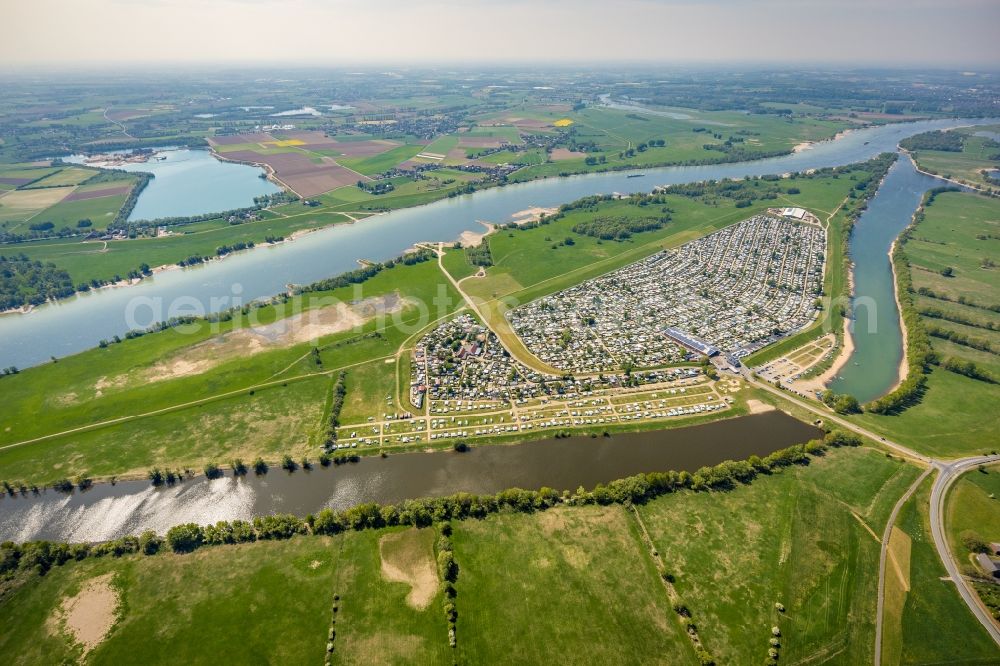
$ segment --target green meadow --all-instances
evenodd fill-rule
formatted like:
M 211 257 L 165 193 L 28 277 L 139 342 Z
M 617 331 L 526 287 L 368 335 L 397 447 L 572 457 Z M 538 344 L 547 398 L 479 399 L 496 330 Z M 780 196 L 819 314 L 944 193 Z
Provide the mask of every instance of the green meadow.
M 55 567 L 43 577 L 28 572 L 6 586 L 0 610 L 0 649 L 18 664 L 80 659 L 81 647 L 72 640 L 59 608 L 96 578 L 106 575 L 118 598 L 116 620 L 87 656 L 89 664 L 119 663 L 140 658 L 147 663 L 216 663 L 221 652 L 233 660 L 293 663 L 321 662 L 332 638 L 331 662 L 349 664 L 550 663 L 577 654 L 581 664 L 698 664 L 685 623 L 696 625 L 698 638 L 717 663 L 764 663 L 773 626 L 779 626 L 781 663 L 871 663 L 879 538 L 894 499 L 914 480 L 919 470 L 869 448 L 833 450 L 807 464 L 779 470 L 727 491 L 671 493 L 633 509 L 620 505 L 559 506 L 543 512 L 503 513 L 452 522 L 453 555 L 459 571 L 451 599 L 436 567 L 437 529 L 390 528 L 224 546 L 204 546 L 193 553 L 94 558 Z M 958 596 L 938 598 L 942 615 L 924 616 L 923 595 L 948 590 L 947 583 L 923 577 L 924 560 L 915 539 L 912 588 L 900 627 L 929 632 L 936 620 L 953 632 L 937 641 L 918 641 L 925 652 L 948 644 L 962 663 L 987 663 L 983 632 L 964 619 Z M 449 647 L 445 602 L 457 608 L 456 647 Z M 643 529 L 651 536 L 655 554 L 644 544 Z M 656 560 L 661 559 L 670 583 L 662 579 Z M 674 610 L 683 605 L 690 620 Z
M 173 235 L 150 238 L 110 241 L 82 241 L 78 238 L 38 241 L 18 244 L 12 247 L 30 258 L 53 263 L 67 270 L 75 283 L 88 282 L 93 279 L 109 280 L 137 269 L 144 263 L 152 267 L 173 265 L 192 256 L 215 256 L 217 247 L 243 242 L 264 243 L 268 237 L 287 237 L 294 233 L 351 221 L 341 213 L 315 212 L 294 203 L 276 210 L 279 215 L 237 225 L 230 225 L 224 220 L 220 220 L 176 227 Z M 60 204 L 54 207 L 66 206 L 85 214 L 87 208 L 98 208 L 101 204 L 93 203 L 116 197 L 103 198 Z
M 929 172 L 953 179 L 959 180 L 977 187 L 994 190 L 998 189 L 998 184 L 987 179 L 982 172 L 998 169 L 998 163 L 995 157 L 1000 150 L 989 138 L 975 135 L 977 132 L 986 131 L 996 132 L 1000 127 L 994 125 L 960 129 L 952 131 L 962 136 L 963 143 L 961 152 L 926 150 L 914 151 L 914 158 L 920 168 Z
M 904 534 L 905 551 L 909 550 L 908 566 L 903 567 L 908 579 L 906 588 L 892 605 L 888 604 L 885 618 L 883 663 L 888 666 L 948 663 L 984 666 L 996 663 L 996 647 L 987 633 L 975 619 L 954 588 L 954 583 L 946 579 L 947 574 L 939 558 L 931 536 L 928 510 L 932 478 L 928 478 L 901 511 L 897 524 Z M 890 565 L 887 575 L 891 577 L 894 572 Z
M 104 477 L 120 474 L 140 474 L 154 465 L 199 468 L 206 462 L 228 463 L 231 456 L 279 458 L 281 453 L 317 454 L 319 442 L 314 438 L 323 426 L 323 405 L 340 369 L 381 363 L 386 371 L 396 367 L 383 362 L 394 357 L 401 345 L 431 321 L 457 309 L 460 300 L 440 274 L 435 261 L 409 266 L 400 265 L 384 271 L 360 287 L 310 294 L 303 307 L 313 309 L 365 299 L 398 296 L 406 304 L 398 314 L 388 314 L 384 322 L 364 318 L 355 326 L 319 337 L 320 366 L 313 359 L 311 342 L 291 339 L 250 352 L 247 325 L 266 325 L 291 314 L 293 305 L 255 308 L 248 317 L 214 325 L 205 321 L 99 348 L 2 378 L 6 407 L 0 419 L 0 446 L 66 431 L 74 431 L 38 442 L 0 450 L 0 466 L 6 479 L 36 479 L 43 482 L 78 473 Z M 427 311 L 410 304 L 431 302 L 441 294 L 444 300 L 442 312 Z
M 879 539 L 894 501 L 918 475 L 918 470 L 871 449 L 834 452 L 807 465 L 728 492 L 661 497 L 639 509 L 685 604 L 690 608 L 701 639 L 719 663 L 764 663 L 773 625 L 781 630 L 781 661 L 791 663 L 870 663 L 874 636 L 874 615 Z

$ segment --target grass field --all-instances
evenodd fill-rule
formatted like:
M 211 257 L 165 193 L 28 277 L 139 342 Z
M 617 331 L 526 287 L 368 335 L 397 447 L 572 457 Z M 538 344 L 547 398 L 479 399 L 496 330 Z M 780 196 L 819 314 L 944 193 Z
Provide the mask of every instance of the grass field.
M 985 631 L 974 618 L 957 593 L 952 582 L 941 579 L 947 574 L 939 559 L 931 537 L 928 512 L 930 490 L 932 479 L 928 478 L 901 511 L 897 524 L 910 539 L 909 590 L 905 595 L 900 617 L 886 616 L 883 662 L 887 666 L 905 665 L 956 664 L 984 666 L 996 663 L 996 647 Z
M 887 416 L 867 414 L 856 417 L 859 423 L 878 432 L 883 432 L 893 440 L 906 443 L 908 447 L 925 454 L 945 458 L 979 454 L 997 447 L 994 435 L 1000 428 L 1000 414 L 995 410 L 969 410 L 969 404 L 1000 404 L 1000 386 L 987 384 L 936 368 L 928 378 L 928 388 L 920 403 L 896 415 Z
M 187 465 L 197 470 L 206 461 L 227 462 L 230 455 L 280 457 L 279 453 L 318 453 L 318 442 L 309 440 L 321 425 L 323 405 L 339 368 L 365 364 L 391 371 L 394 365 L 384 364 L 412 334 L 448 311 L 427 313 L 410 306 L 397 315 L 388 315 L 379 337 L 370 336 L 379 322 L 367 319 L 359 327 L 320 338 L 322 368 L 311 361 L 309 341 L 275 346 L 250 355 L 243 346 L 219 337 L 234 329 L 235 321 L 216 327 L 204 322 L 184 331 L 175 329 L 96 349 L 4 378 L 5 409 L 0 417 L 0 445 L 160 409 L 169 412 L 81 433 L 74 433 L 0 452 L 0 465 L 4 478 L 30 478 L 45 481 L 78 471 L 100 476 L 142 471 L 155 464 Z M 369 280 L 360 290 L 346 288 L 315 296 L 346 302 L 392 294 L 430 304 L 441 286 L 454 309 L 460 301 L 445 284 L 434 261 L 410 266 L 398 266 Z M 256 323 L 266 324 L 290 313 L 271 306 L 254 311 Z M 357 409 L 372 399 L 383 400 L 393 383 L 386 378 L 382 396 L 363 395 Z M 271 387 L 250 393 L 249 387 L 269 382 Z M 176 406 L 199 400 L 207 403 L 175 410 Z M 42 411 L 46 419 L 35 418 Z
M 338 163 L 361 174 L 372 175 L 386 171 L 415 156 L 426 149 L 423 145 L 402 145 L 374 156 L 366 157 L 338 158 Z
M 177 235 L 151 238 L 104 242 L 95 241 L 83 242 L 78 239 L 51 240 L 17 244 L 16 249 L 33 259 L 54 263 L 68 271 L 75 283 L 88 282 L 93 279 L 110 280 L 117 275 L 124 275 L 145 263 L 150 266 L 172 265 L 191 256 L 214 256 L 217 247 L 248 241 L 263 243 L 267 237 L 286 237 L 297 231 L 313 229 L 350 221 L 348 217 L 338 213 L 318 213 L 301 207 L 282 208 L 283 217 L 273 217 L 239 225 L 229 225 L 223 219 L 179 228 Z M 113 204 L 102 203 L 107 199 L 120 200 L 124 197 L 104 197 L 58 204 L 38 218 L 48 219 L 49 211 L 61 211 L 66 222 L 78 216 L 91 217 L 96 226 L 102 226 L 101 218 L 95 215 L 104 209 L 105 219 Z
M 649 663 L 692 663 L 694 657 L 691 644 L 677 620 L 651 560 L 639 540 L 635 526 L 621 506 L 554 509 L 534 516 L 504 515 L 459 524 L 454 534 L 455 556 L 460 568 L 457 603 L 459 610 L 459 653 L 465 663 L 511 663 L 513 653 L 524 663 L 556 663 L 576 654 L 587 663 L 618 664 Z
M 840 130 L 846 127 L 847 123 L 809 118 L 782 119 L 775 116 L 749 115 L 732 112 L 688 112 L 692 117 L 687 120 L 601 107 L 590 107 L 564 115 L 573 122 L 573 138 L 578 142 L 595 144 L 596 150 L 589 154 L 596 157 L 603 155 L 606 159 L 605 164 L 587 165 L 584 157 L 547 163 L 518 171 L 514 177 L 518 180 L 618 167 L 644 168 L 656 165 L 694 161 L 728 161 L 731 157 L 718 149 L 706 149 L 705 145 L 721 145 L 728 136 L 742 136 L 744 140 L 739 145 L 749 155 L 778 151 L 790 151 L 797 143 L 831 138 Z M 650 148 L 633 156 L 619 154 L 652 139 L 663 139 L 666 146 Z M 693 132 L 699 127 L 708 129 L 722 136 L 721 140 L 712 136 L 711 132 Z
M 79 651 L 58 627 L 54 612 L 63 598 L 73 595 L 86 581 L 106 573 L 114 573 L 113 584 L 120 592 L 121 617 L 104 642 L 88 655 L 88 663 L 193 663 L 216 664 L 221 656 L 238 663 L 321 663 L 325 650 L 334 584 L 342 568 L 357 566 L 338 561 L 339 544 L 331 538 L 312 537 L 280 542 L 266 542 L 202 550 L 192 554 L 93 560 L 63 566 L 21 588 L 0 605 L 0 650 L 11 664 L 78 663 Z
M 696 664 L 695 652 L 642 538 L 640 524 L 626 506 L 564 506 L 530 514 L 504 513 L 452 523 L 456 564 L 457 649 L 448 646 L 444 588 L 436 577 L 434 529 L 394 528 L 230 546 L 205 547 L 192 554 L 95 559 L 67 563 L 43 577 L 32 576 L 0 604 L 0 649 L 16 663 L 60 662 L 78 655 L 53 616 L 60 604 L 93 578 L 110 573 L 121 600 L 118 622 L 88 658 L 93 663 L 120 663 L 140 658 L 147 663 L 217 661 L 220 650 L 236 661 L 306 663 L 323 659 L 333 604 L 336 608 L 334 663 L 351 664 L 413 663 L 418 664 L 481 663 Z M 895 499 L 919 471 L 870 449 L 833 450 L 807 465 L 785 469 L 729 491 L 669 494 L 639 507 L 639 512 L 706 647 L 718 663 L 763 663 L 773 625 L 781 627 L 781 663 L 870 663 L 879 532 Z M 914 538 L 912 604 L 918 593 L 949 592 L 935 603 L 958 616 L 940 619 L 966 643 L 952 646 L 957 657 L 981 655 L 982 639 L 963 618 L 961 603 L 945 583 L 924 578 L 920 535 Z M 903 629 L 925 627 L 935 617 L 904 615 Z
M 399 536 L 401 532 L 389 530 L 347 534 L 340 537 L 338 560 L 340 564 L 335 582 L 336 593 L 341 597 L 336 626 L 337 636 L 333 663 L 348 664 L 433 664 L 450 663 L 452 649 L 448 645 L 446 620 L 441 606 L 444 596 L 439 587 L 425 607 L 417 608 L 407 601 L 412 589 L 407 583 L 388 581 L 381 570 L 380 541 L 390 535 Z M 406 557 L 429 557 L 437 579 L 433 549 L 434 531 L 429 528 L 418 530 L 412 529 L 403 531 L 420 549 L 415 553 L 400 553 Z
M 986 126 L 952 130 L 963 136 L 963 150 L 959 152 L 924 150 L 914 152 L 914 158 L 921 169 L 982 188 L 990 190 L 1000 190 L 1000 186 L 984 177 L 981 171 L 998 169 L 998 162 L 990 157 L 998 153 L 998 148 L 987 145 L 988 137 L 976 136 L 977 132 L 998 130 L 998 126 Z
M 675 586 L 694 616 L 703 642 L 720 663 L 764 663 L 772 626 L 778 625 L 782 633 L 782 663 L 866 663 L 871 661 L 879 538 L 893 503 L 919 471 L 870 449 L 831 452 L 827 457 L 730 492 L 662 497 L 640 508 L 654 542 L 677 581 Z M 786 613 L 775 611 L 776 602 L 784 605 Z
M 80 184 L 92 177 L 98 172 L 92 169 L 87 169 L 79 167 L 68 167 L 45 177 L 29 186 L 31 188 L 53 187 L 57 186 L 76 185 Z
M 971 556 L 968 549 L 963 543 L 963 536 L 974 535 L 987 543 L 1000 541 L 1000 502 L 997 498 L 1000 494 L 1000 466 L 994 465 L 968 472 L 959 479 L 950 491 L 947 501 L 946 523 L 951 547 L 963 571 L 972 574 L 980 573 L 978 569 L 971 561 Z
M 57 229 L 65 226 L 75 228 L 78 221 L 85 219 L 91 219 L 94 229 L 104 229 L 112 221 L 126 200 L 127 194 L 121 194 L 74 201 L 62 201 L 48 208 L 36 215 L 35 221 L 45 221 L 52 222 Z
M 925 219 L 918 225 L 911 240 L 906 243 L 906 252 L 913 266 L 914 288 L 928 287 L 936 293 L 947 294 L 956 300 L 960 295 L 977 303 L 992 304 L 1000 300 L 1000 266 L 989 268 L 983 266 L 984 257 L 1000 264 L 1000 200 L 967 193 L 950 192 L 938 195 L 926 211 Z M 953 275 L 949 277 L 942 276 L 940 271 L 949 267 L 953 269 Z

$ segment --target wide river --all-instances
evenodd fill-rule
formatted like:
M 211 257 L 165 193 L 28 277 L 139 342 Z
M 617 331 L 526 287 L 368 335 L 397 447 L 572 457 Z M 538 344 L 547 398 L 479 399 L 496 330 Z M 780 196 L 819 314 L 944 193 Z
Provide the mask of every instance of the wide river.
M 289 243 L 259 248 L 194 268 L 161 272 L 135 286 L 97 290 L 26 313 L 0 316 L 0 367 L 15 366 L 23 368 L 95 347 L 100 340 L 123 334 L 135 324 L 149 325 L 172 314 L 187 312 L 196 304 L 206 312 L 231 308 L 235 293 L 242 302 L 283 292 L 290 283 L 305 284 L 356 268 L 360 258 L 378 261 L 393 257 L 420 241 L 455 240 L 466 230 L 481 231 L 480 221 L 506 222 L 514 214 L 534 206 L 552 207 L 597 193 L 649 191 L 657 185 L 693 182 L 703 180 L 774 174 L 850 164 L 887 151 L 896 151 L 899 139 L 931 129 L 996 122 L 984 119 L 963 120 L 943 119 L 861 129 L 788 156 L 733 164 L 645 169 L 643 178 L 628 178 L 627 171 L 545 179 L 481 191 L 419 207 L 400 210 L 352 224 L 327 228 Z M 914 211 L 909 199 L 899 201 L 907 217 Z M 134 312 L 133 322 L 125 315 Z
M 575 437 L 545 441 L 475 447 L 467 452 L 412 453 L 362 459 L 360 463 L 288 473 L 275 467 L 262 477 L 206 479 L 203 475 L 171 487 L 153 488 L 147 480 L 96 485 L 87 491 L 67 494 L 48 489 L 36 495 L 0 498 L 0 542 L 45 539 L 63 541 L 101 541 L 153 529 L 162 534 L 173 525 L 186 522 L 204 524 L 276 513 L 289 513 L 301 516 L 326 508 L 341 509 L 365 502 L 394 503 L 410 498 L 443 496 L 461 492 L 487 494 L 510 488 L 573 490 L 648 471 L 693 470 L 727 460 L 765 454 L 821 436 L 822 432 L 779 411 L 670 430 L 616 435 L 610 438 Z

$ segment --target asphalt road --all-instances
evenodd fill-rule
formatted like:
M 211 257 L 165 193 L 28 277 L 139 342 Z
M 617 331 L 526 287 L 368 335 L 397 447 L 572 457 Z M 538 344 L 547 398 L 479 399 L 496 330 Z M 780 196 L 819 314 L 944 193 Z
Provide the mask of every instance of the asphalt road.
M 946 538 L 944 505 L 948 489 L 963 473 L 981 464 L 1000 462 L 1000 455 L 980 456 L 947 461 L 937 460 L 918 453 L 901 444 L 889 440 L 836 415 L 791 393 L 754 378 L 748 370 L 744 370 L 743 375 L 751 384 L 780 396 L 828 421 L 879 442 L 904 456 L 929 465 L 939 471 L 932 488 L 930 511 L 932 535 L 939 557 L 962 598 L 973 614 L 984 627 L 996 643 L 1000 647 L 1000 629 L 960 571 Z M 899 510 L 919 483 L 909 489 L 896 505 L 888 522 L 881 546 L 878 607 L 877 618 L 875 664 L 880 664 L 882 610 L 884 583 L 884 572 L 888 541 Z
M 933 539 L 940 558 L 963 599 L 972 612 L 998 645 L 1000 645 L 1000 630 L 967 581 L 962 575 L 950 549 L 945 530 L 945 502 L 949 488 L 963 473 L 979 465 L 1000 461 L 1000 455 L 991 455 L 963 459 L 954 461 L 934 461 L 934 467 L 940 470 L 932 488 L 930 504 L 930 520 Z

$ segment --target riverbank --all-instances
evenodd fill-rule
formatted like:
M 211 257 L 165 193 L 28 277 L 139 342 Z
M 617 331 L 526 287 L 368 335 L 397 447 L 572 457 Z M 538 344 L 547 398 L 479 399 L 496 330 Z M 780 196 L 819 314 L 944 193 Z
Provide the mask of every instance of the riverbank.
M 892 242 L 888 253 L 893 282 L 893 291 L 899 319 L 902 343 L 902 354 L 900 358 L 897 381 L 886 393 L 894 392 L 907 378 L 909 373 L 908 352 L 908 339 L 909 333 L 905 321 L 902 302 L 900 296 L 900 286 L 898 270 L 895 259 L 895 251 L 899 242 L 899 235 Z M 918 213 L 914 212 L 914 221 Z
M 858 130 L 871 126 L 871 124 L 867 124 L 842 130 L 836 133 L 832 138 L 815 141 L 805 141 L 795 145 L 792 149 L 791 153 L 800 153 L 804 151 L 813 149 L 816 146 L 825 143 L 839 140 Z
M 777 410 L 767 410 L 762 413 L 675 428 L 615 433 L 609 437 L 582 433 L 495 445 L 475 445 L 465 453 L 454 452 L 451 445 L 430 451 L 395 452 L 387 457 L 368 456 L 355 463 L 321 465 L 314 461 L 309 469 L 297 464 L 293 472 L 272 464 L 267 475 L 208 479 L 203 476 L 184 476 L 184 480 L 154 488 L 147 479 L 117 480 L 115 484 L 93 484 L 86 490 L 67 494 L 50 489 L 0 499 L 0 539 L 30 540 L 37 538 L 97 541 L 151 528 L 162 532 L 180 522 L 214 523 L 218 520 L 246 519 L 278 512 L 305 515 L 329 506 L 339 511 L 364 503 L 394 503 L 411 499 L 441 497 L 461 491 L 484 495 L 513 488 L 532 490 L 548 487 L 561 491 L 607 483 L 639 473 L 683 470 L 690 472 L 728 460 L 741 460 L 753 455 L 764 458 L 771 453 L 823 437 L 823 431 Z

